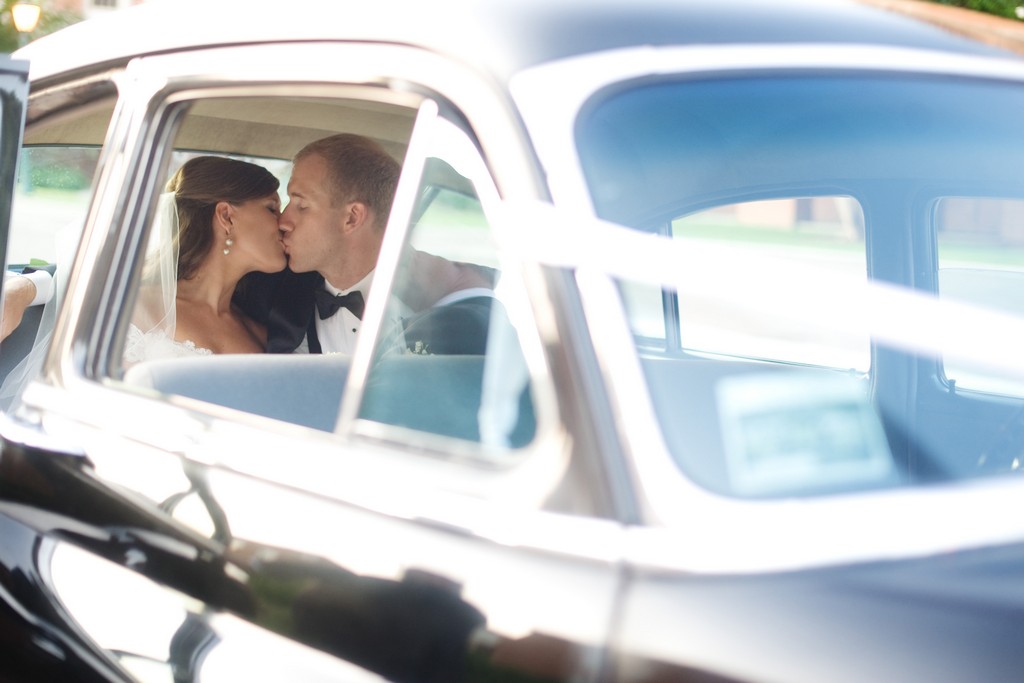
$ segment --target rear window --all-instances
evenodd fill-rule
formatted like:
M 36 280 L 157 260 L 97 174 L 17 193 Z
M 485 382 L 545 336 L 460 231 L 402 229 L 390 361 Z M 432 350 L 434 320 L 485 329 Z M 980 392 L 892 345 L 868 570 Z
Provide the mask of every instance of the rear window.
M 814 73 L 697 77 L 621 84 L 595 97 L 578 118 L 575 142 L 597 216 L 666 240 L 658 253 L 646 253 L 643 244 L 621 258 L 664 264 L 663 254 L 671 251 L 678 264 L 644 280 L 619 279 L 619 290 L 666 443 L 680 468 L 692 479 L 715 492 L 742 497 L 814 495 L 1016 472 L 1024 423 L 1024 384 L 1012 338 L 1024 318 L 1024 193 L 1017 178 L 1024 153 L 1024 87 L 996 80 L 819 69 Z

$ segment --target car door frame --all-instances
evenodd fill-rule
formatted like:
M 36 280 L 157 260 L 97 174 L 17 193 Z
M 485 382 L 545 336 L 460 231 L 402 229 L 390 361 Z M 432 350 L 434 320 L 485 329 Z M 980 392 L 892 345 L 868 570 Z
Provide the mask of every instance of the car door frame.
M 463 547 L 499 549 L 505 566 L 523 563 L 525 574 L 547 576 L 511 608 L 537 607 L 525 625 L 570 621 L 583 631 L 568 639 L 586 646 L 580 663 L 586 679 L 598 675 L 621 580 L 618 562 L 621 530 L 607 501 L 598 501 L 585 514 L 569 515 L 544 509 L 547 489 L 516 498 L 531 469 L 466 468 L 466 464 L 425 457 L 414 448 L 277 424 L 270 429 L 263 418 L 124 391 L 107 378 L 114 371 L 132 266 L 142 249 L 142 230 L 152 203 L 155 150 L 168 136 L 163 124 L 168 98 L 187 96 L 190 91 L 227 92 L 246 88 L 333 93 L 344 87 L 389 89 L 414 99 L 433 97 L 469 117 L 484 159 L 502 160 L 487 166 L 504 197 L 536 199 L 547 195 L 515 117 L 499 88 L 478 73 L 434 54 L 402 46 L 321 44 L 253 46 L 141 58 L 115 77 L 120 94 L 101 157 L 96 189 L 42 381 L 32 384 L 26 392 L 23 415 L 45 422 L 47 437 L 67 440 L 68 449 L 79 448 L 95 462 L 116 460 L 130 451 L 159 453 L 182 459 L 210 473 L 245 474 L 274 488 L 293 487 L 331 499 L 337 507 L 358 509 L 397 528 L 411 524 L 435 536 L 439 530 Z M 523 282 L 542 313 L 538 316 L 543 347 L 558 348 L 564 329 L 556 324 L 547 289 L 568 282 L 564 273 L 551 274 L 534 264 L 524 264 Z M 567 436 L 582 426 L 559 424 L 531 456 L 535 463 L 558 462 L 572 453 L 577 463 L 589 455 L 579 450 L 592 442 Z M 395 458 L 407 465 L 408 482 L 394 490 L 365 486 L 366 476 L 387 483 Z M 310 466 L 287 472 L 273 455 L 292 450 L 298 438 Z M 339 448 L 359 457 L 366 468 L 359 482 L 345 476 L 346 465 L 334 457 Z M 590 583 L 586 604 L 577 601 L 570 586 Z M 555 372 L 574 372 L 572 359 L 561 353 Z M 573 395 L 573 419 L 586 415 L 585 401 Z M 318 67 L 296 72 L 294 63 L 317 63 Z M 110 468 L 103 481 L 117 484 L 118 475 Z M 209 64 L 218 64 L 215 79 L 205 76 Z M 597 497 L 584 486 L 575 486 L 579 494 Z M 518 528 L 514 543 L 504 535 Z M 602 474 L 585 468 L 598 483 Z M 551 609 L 565 599 L 567 609 Z
M 0 59 L 0 253 L 6 266 L 13 194 L 18 170 L 18 163 L 25 123 L 28 98 L 28 62 L 13 59 L 8 55 L 3 55 Z M 2 281 L 0 283 L 0 299 L 4 294 Z

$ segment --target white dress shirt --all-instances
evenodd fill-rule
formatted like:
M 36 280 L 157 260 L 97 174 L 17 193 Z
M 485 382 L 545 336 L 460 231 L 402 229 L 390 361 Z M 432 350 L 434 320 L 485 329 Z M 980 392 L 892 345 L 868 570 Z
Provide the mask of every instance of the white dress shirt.
M 314 313 L 316 330 L 322 353 L 341 353 L 351 355 L 354 349 L 357 336 L 362 321 L 346 308 L 340 308 L 334 315 L 325 320 L 320 318 L 318 313 Z M 362 293 L 364 300 L 368 299 L 369 289 L 373 279 L 374 271 L 371 271 L 361 280 L 351 287 L 343 290 L 337 288 L 325 280 L 324 285 L 325 289 L 333 295 L 344 295 L 357 290 Z M 304 345 L 308 351 L 308 339 Z
M 38 270 L 28 273 L 17 273 L 10 271 L 4 271 L 5 282 L 8 278 L 19 276 L 24 277 L 32 281 L 35 286 L 35 296 L 33 300 L 29 305 L 33 306 L 47 303 L 53 295 L 54 287 L 53 278 L 49 272 L 44 270 Z

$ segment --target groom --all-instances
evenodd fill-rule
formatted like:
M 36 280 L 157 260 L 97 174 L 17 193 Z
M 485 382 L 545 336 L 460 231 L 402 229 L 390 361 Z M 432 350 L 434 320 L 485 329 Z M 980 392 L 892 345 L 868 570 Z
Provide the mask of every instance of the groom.
M 296 154 L 288 187 L 289 201 L 278 221 L 290 268 L 268 278 L 254 278 L 244 307 L 268 326 L 268 352 L 351 353 L 360 327 L 364 305 L 373 277 L 401 167 L 377 142 L 356 134 L 338 134 L 310 143 Z M 479 292 L 493 288 L 494 273 L 488 269 L 417 252 L 414 257 L 410 283 L 398 296 L 408 308 L 402 317 L 427 309 L 454 292 Z M 452 334 L 433 323 L 435 316 L 418 316 L 411 328 L 421 335 L 420 348 L 433 343 L 434 349 L 449 348 L 457 352 L 482 352 L 479 323 Z M 470 296 L 447 311 L 448 316 L 472 303 L 471 322 L 479 317 L 479 296 Z M 470 333 L 477 335 L 468 347 L 457 339 L 470 339 Z M 254 312 L 252 298 L 264 300 L 262 305 Z M 483 340 L 486 336 L 486 321 L 482 324 Z

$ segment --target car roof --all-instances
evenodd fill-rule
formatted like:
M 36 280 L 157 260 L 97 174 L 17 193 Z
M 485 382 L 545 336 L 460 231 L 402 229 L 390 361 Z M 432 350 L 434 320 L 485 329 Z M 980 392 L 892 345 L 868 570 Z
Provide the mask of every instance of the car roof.
M 1000 47 L 966 38 L 941 12 L 909 11 L 906 6 L 931 4 L 908 0 L 616 0 L 434 0 L 380 0 L 366 4 L 337 0 L 217 0 L 149 0 L 149 2 L 79 23 L 30 43 L 14 55 L 31 60 L 31 78 L 36 81 L 83 68 L 122 63 L 133 56 L 199 47 L 277 41 L 357 40 L 415 45 L 463 58 L 502 79 L 537 63 L 593 52 L 638 45 L 813 43 L 846 43 L 913 47 L 967 53 L 1000 53 Z M 954 22 L 971 23 L 979 13 L 963 11 Z
M 50 93 L 34 98 L 26 121 L 25 144 L 101 144 L 116 100 L 108 78 L 92 78 L 139 55 L 164 54 L 197 48 L 282 42 L 315 42 L 335 40 L 412 45 L 450 56 L 483 71 L 487 79 L 507 79 L 522 69 L 562 58 L 640 45 L 829 44 L 900 46 L 970 54 L 1009 54 L 984 20 L 995 23 L 1000 39 L 1013 30 L 1024 36 L 1024 25 L 975 12 L 912 0 L 568 0 L 386 0 L 358 5 L 347 0 L 153 0 L 80 23 L 34 41 L 14 54 L 29 60 L 33 94 Z M 403 157 L 415 110 L 401 106 L 337 100 L 315 103 L 295 98 L 268 108 L 266 101 L 255 101 L 245 112 L 246 102 L 236 99 L 223 111 L 213 111 L 218 102 L 203 102 L 201 125 L 183 128 L 176 142 L 181 148 L 287 160 L 308 141 L 351 125 L 377 140 L 397 158 Z M 981 41 L 966 38 L 966 27 L 983 34 Z M 64 88 L 67 81 L 80 77 L 77 88 Z M 70 118 L 62 115 L 73 102 L 77 105 Z M 279 124 L 303 120 L 305 126 Z

